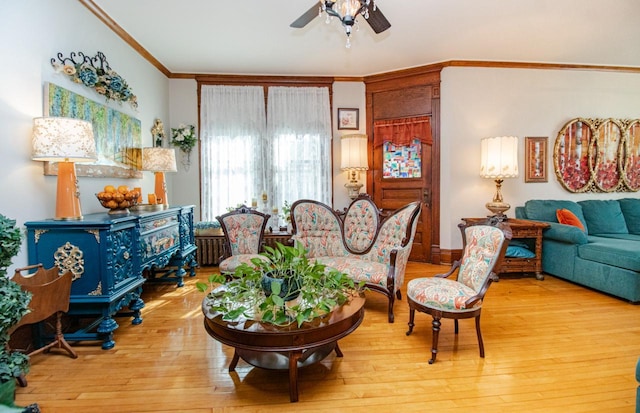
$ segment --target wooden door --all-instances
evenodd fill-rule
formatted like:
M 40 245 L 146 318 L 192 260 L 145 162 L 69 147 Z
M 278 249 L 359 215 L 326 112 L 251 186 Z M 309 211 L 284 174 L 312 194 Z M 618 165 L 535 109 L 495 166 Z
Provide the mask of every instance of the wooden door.
M 410 71 L 399 72 L 389 76 L 374 76 L 366 80 L 367 94 L 367 128 L 370 138 L 370 169 L 367 176 L 367 192 L 371 194 L 374 202 L 387 212 L 417 200 L 422 202 L 422 209 L 417 226 L 411 253 L 410 260 L 435 263 L 441 263 L 441 253 L 439 245 L 439 233 L 440 143 L 440 71 L 437 67 L 418 72 Z M 379 120 L 390 120 L 424 116 L 430 117 L 432 144 L 422 143 L 421 152 L 421 172 L 419 177 L 403 178 L 395 178 L 383 177 L 383 147 L 373 145 L 374 135 L 374 123 Z
M 431 230 L 432 226 L 431 219 L 432 214 L 431 207 L 432 200 L 431 173 L 432 145 L 421 144 L 421 166 L 420 177 L 384 177 L 384 146 L 374 147 L 373 164 L 373 197 L 376 204 L 386 212 L 392 211 L 416 200 L 422 201 L 422 211 L 419 218 L 410 258 L 413 261 L 431 262 Z

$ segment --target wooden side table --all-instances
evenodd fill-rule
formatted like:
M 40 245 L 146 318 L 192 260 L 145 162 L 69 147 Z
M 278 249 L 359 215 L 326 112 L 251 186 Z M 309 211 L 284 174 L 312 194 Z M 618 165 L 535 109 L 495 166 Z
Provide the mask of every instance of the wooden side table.
M 527 258 L 505 257 L 496 272 L 500 274 L 509 273 L 535 273 L 537 280 L 543 280 L 544 276 L 542 273 L 542 231 L 550 225 L 542 222 L 520 219 L 509 219 L 505 221 L 510 227 L 512 231 L 512 239 L 525 239 L 534 240 L 534 249 L 535 257 L 531 258 Z M 462 220 L 468 223 L 483 221 L 487 218 L 463 218 Z

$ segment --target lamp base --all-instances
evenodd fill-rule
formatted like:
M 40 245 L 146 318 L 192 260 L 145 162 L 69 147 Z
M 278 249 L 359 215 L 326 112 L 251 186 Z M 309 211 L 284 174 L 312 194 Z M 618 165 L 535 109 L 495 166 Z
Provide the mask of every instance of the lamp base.
M 162 204 L 165 208 L 168 207 L 168 197 L 166 188 L 165 173 L 163 172 L 155 172 L 155 186 L 156 204 Z
M 510 204 L 503 202 L 503 198 L 501 192 L 501 185 L 503 181 L 502 179 L 495 179 L 496 187 L 496 192 L 492 201 L 487 203 L 485 206 L 489 210 L 497 217 L 504 217 L 505 220 L 507 218 L 503 213 L 510 209 Z
M 510 205 L 508 203 L 500 202 L 489 202 L 484 206 L 496 216 L 505 216 L 504 213 L 505 212 L 510 209 Z
M 355 169 L 350 169 L 346 172 L 348 172 L 349 182 L 344 185 L 348 192 L 348 196 L 353 200 L 358 197 L 360 189 L 364 184 L 358 182 L 358 171 Z
M 348 192 L 348 195 L 352 200 L 358 197 L 360 192 L 359 193 L 360 189 L 363 185 L 362 183 L 354 182 L 350 182 L 344 185 L 346 189 L 347 188 Z
M 56 198 L 56 209 L 55 220 L 82 220 L 83 216 L 81 210 L 75 165 L 74 162 L 63 161 L 58 163 L 57 193 Z

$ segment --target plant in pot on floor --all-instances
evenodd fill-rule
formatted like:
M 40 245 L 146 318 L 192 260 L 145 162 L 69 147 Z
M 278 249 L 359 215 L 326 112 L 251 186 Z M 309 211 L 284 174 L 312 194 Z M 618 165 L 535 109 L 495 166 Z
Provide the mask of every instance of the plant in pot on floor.
M 213 315 L 221 314 L 224 320 L 248 319 L 277 325 L 302 324 L 329 313 L 336 307 L 348 302 L 350 298 L 361 293 L 363 285 L 357 284 L 345 274 L 308 259 L 304 247 L 298 243 L 294 246 L 287 246 L 277 243 L 275 249 L 266 245 L 260 258 L 251 259 L 251 264 L 241 264 L 236 270 L 231 280 L 227 280 L 224 276 L 216 274 L 209 277 L 209 283 L 197 282 L 197 288 L 204 293 L 210 287 L 215 287 L 207 295 L 206 304 Z
M 14 406 L 16 379 L 29 371 L 29 356 L 16 351 L 11 351 L 8 345 L 10 337 L 9 332 L 13 326 L 17 324 L 23 316 L 27 314 L 30 310 L 28 306 L 31 300 L 31 293 L 23 291 L 19 285 L 7 278 L 7 269 L 19 251 L 22 240 L 21 230 L 15 226 L 15 221 L 0 214 L 0 412 L 38 412 L 37 405 L 32 405 L 26 408 Z

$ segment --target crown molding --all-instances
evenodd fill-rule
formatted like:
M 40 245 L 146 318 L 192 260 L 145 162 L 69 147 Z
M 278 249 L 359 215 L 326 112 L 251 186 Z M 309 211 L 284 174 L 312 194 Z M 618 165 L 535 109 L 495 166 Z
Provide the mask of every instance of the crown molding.
M 88 9 L 109 28 L 120 37 L 128 44 L 139 54 L 148 61 L 167 77 L 171 78 L 173 74 L 139 43 L 120 26 L 103 10 L 91 0 L 77 0 Z
M 578 64 L 496 61 L 451 60 L 410 68 L 395 70 L 383 73 L 364 76 L 347 76 L 323 77 L 323 79 L 331 78 L 335 82 L 374 82 L 393 78 L 410 76 L 414 74 L 423 74 L 428 72 L 439 71 L 446 67 L 474 67 L 516 69 L 576 70 L 633 73 L 640 74 L 640 67 Z M 83 5 L 108 27 L 168 78 L 173 79 L 199 79 L 228 77 L 228 79 L 234 78 L 259 78 L 264 76 L 256 75 L 228 75 L 193 73 L 173 73 L 158 60 L 120 26 L 92 0 L 77 0 Z M 283 76 L 279 78 L 319 78 L 316 76 Z

